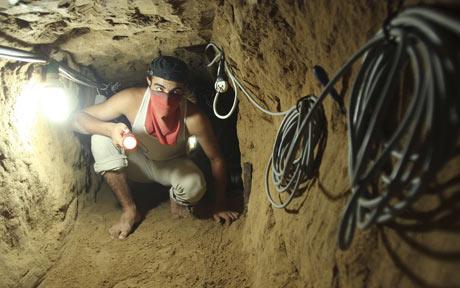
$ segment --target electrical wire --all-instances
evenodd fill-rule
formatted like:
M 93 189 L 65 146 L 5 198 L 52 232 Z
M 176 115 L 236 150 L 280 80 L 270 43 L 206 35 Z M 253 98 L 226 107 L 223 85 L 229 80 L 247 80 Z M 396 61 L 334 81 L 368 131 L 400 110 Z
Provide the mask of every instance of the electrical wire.
M 0 46 L 0 57 L 5 59 L 26 62 L 33 63 L 48 64 L 49 62 L 48 60 L 41 56 L 30 52 L 4 46 Z M 72 81 L 85 86 L 96 88 L 102 88 L 101 84 L 99 84 L 84 76 L 80 74 L 63 63 L 59 63 L 59 73 L 64 77 Z
M 217 105 L 221 92 L 216 92 L 213 102 L 213 109 L 215 116 L 221 119 L 226 119 L 230 117 L 236 109 L 236 105 L 238 101 L 238 90 L 240 90 L 256 108 L 269 115 L 274 116 L 283 116 L 287 114 L 290 110 L 279 112 L 273 112 L 266 109 L 256 102 L 256 98 L 252 93 L 245 88 L 235 76 L 234 72 L 230 65 L 225 60 L 225 66 L 224 64 L 226 74 L 229 78 L 234 91 L 234 99 L 231 108 L 227 114 L 223 115 L 219 114 L 217 110 Z M 211 48 L 215 51 L 215 56 L 210 62 L 207 66 L 210 67 L 216 64 L 220 60 L 223 55 L 223 50 L 213 43 L 211 42 L 206 46 L 205 51 Z
M 86 77 L 80 74 L 66 65 L 62 64 L 59 64 L 59 70 L 60 74 L 70 80 L 80 84 L 86 86 L 94 88 L 102 88 L 102 85 L 97 83 Z
M 303 187 L 306 182 L 312 179 L 321 159 L 327 129 L 323 110 L 322 103 L 332 90 L 336 83 L 351 66 L 354 62 L 362 56 L 369 48 L 376 44 L 375 41 L 369 41 L 360 51 L 356 52 L 340 70 L 336 74 L 324 88 L 319 97 L 309 97 L 300 100 L 296 106 L 291 107 L 288 111 L 269 114 L 277 116 L 282 115 L 286 115 L 278 130 L 272 153 L 267 165 L 265 177 L 265 191 L 269 202 L 276 208 L 286 208 L 295 196 L 299 187 Z M 278 193 L 288 192 L 287 200 L 276 202 L 271 194 L 269 187 L 270 169 L 272 172 L 272 181 Z M 215 65 L 219 60 L 223 51 L 211 42 L 207 47 L 211 47 L 216 51 L 217 55 L 207 66 Z M 255 96 L 246 95 L 253 105 Z M 235 91 L 235 99 L 237 96 L 236 89 L 242 87 L 242 84 L 237 86 L 233 86 Z M 236 79 L 235 74 L 230 74 L 229 79 Z M 299 157 L 295 157 L 297 153 L 301 153 Z M 266 113 L 266 108 L 260 110 Z
M 301 149 L 299 158 L 294 156 L 302 142 L 319 139 L 319 133 L 307 133 L 324 129 L 322 125 L 311 127 L 313 119 L 322 102 L 335 84 L 353 64 L 364 56 L 364 60 L 354 84 L 350 98 L 348 119 L 349 157 L 349 172 L 352 189 L 352 194 L 341 218 L 338 236 L 339 249 L 347 249 L 351 243 L 356 228 L 365 229 L 376 223 L 384 223 L 390 221 L 408 209 L 422 194 L 431 176 L 449 156 L 457 140 L 459 124 L 459 90 L 458 80 L 459 54 L 458 39 L 460 32 L 460 25 L 457 20 L 441 12 L 426 8 L 414 7 L 406 10 L 393 19 L 346 62 L 326 86 L 318 98 L 308 100 L 308 110 L 293 108 L 275 115 L 287 114 L 278 131 L 273 151 L 266 170 L 265 187 L 268 199 L 274 207 L 283 208 L 290 203 L 305 177 L 311 171 L 302 172 L 308 165 L 302 162 L 309 153 Z M 383 132 L 385 116 L 391 113 L 392 98 L 396 84 L 402 77 L 407 66 L 412 70 L 414 88 L 406 112 L 392 135 L 387 140 Z M 268 180 L 270 167 L 273 171 L 272 178 L 278 192 L 289 191 L 290 194 L 284 202 L 276 203 L 270 193 Z M 236 100 L 238 88 L 244 89 L 226 62 L 226 70 L 234 87 Z M 217 63 L 223 52 L 214 44 L 210 43 L 207 47 L 213 47 L 217 55 L 208 66 Z M 252 103 L 256 104 L 252 95 L 245 94 Z M 225 118 L 214 111 L 219 118 Z M 254 106 L 265 112 L 259 105 Z M 228 115 L 234 111 L 233 106 Z M 312 129 L 307 131 L 307 125 Z
M 267 197 L 272 206 L 276 208 L 284 208 L 288 206 L 296 194 L 304 188 L 307 181 L 313 178 L 319 166 L 323 151 L 324 151 L 327 129 L 325 116 L 322 106 L 312 110 L 318 99 L 316 96 L 310 95 L 299 100 L 298 105 L 291 108 L 288 112 L 278 130 L 272 154 L 267 165 L 265 179 L 265 189 Z M 269 179 L 270 168 L 272 171 L 272 181 L 278 193 L 288 192 L 287 199 L 283 202 L 280 197 L 278 202 L 274 200 L 269 188 Z M 301 123 L 310 114 L 310 121 L 306 122 L 307 124 L 302 126 Z M 296 151 L 300 151 L 300 155 L 296 156 Z
M 266 170 L 265 179 L 265 191 L 269 202 L 276 208 L 286 208 L 298 192 L 304 188 L 305 184 L 314 177 L 315 173 L 319 166 L 325 143 L 325 136 L 327 132 L 326 123 L 322 103 L 326 97 L 333 90 L 333 86 L 346 70 L 342 69 L 326 86 L 319 97 L 311 96 L 301 98 L 297 104 L 286 111 L 280 112 L 271 112 L 256 103 L 255 96 L 245 89 L 235 76 L 229 64 L 225 61 L 226 72 L 231 81 L 234 92 L 234 99 L 232 107 L 227 115 L 219 115 L 215 108 L 218 97 L 214 98 L 213 106 L 215 115 L 220 119 L 224 119 L 233 113 L 238 95 L 237 91 L 241 90 L 251 103 L 264 113 L 273 116 L 285 116 L 277 132 L 276 138 Z M 211 66 L 222 60 L 223 50 L 213 43 L 209 43 L 205 50 L 213 48 L 216 55 L 207 66 Z M 281 200 L 281 194 L 278 203 L 273 197 L 269 187 L 270 169 L 272 173 L 272 181 L 276 191 L 280 194 L 286 191 L 288 195 L 286 200 Z
M 35 54 L 25 51 L 13 48 L 6 47 L 4 46 L 0 46 L 0 57 L 3 58 L 10 60 L 21 61 L 33 63 L 47 63 L 46 59 L 43 58 Z
M 344 211 L 340 224 L 338 239 L 339 248 L 346 249 L 350 246 L 356 228 L 365 229 L 374 224 L 385 223 L 396 219 L 409 209 L 426 190 L 429 182 L 452 152 L 457 140 L 459 128 L 459 53 L 460 22 L 444 13 L 420 7 L 407 9 L 390 21 L 385 34 L 382 30 L 370 41 L 373 45 L 367 45 L 366 55 L 355 80 L 350 98 L 348 121 L 349 155 L 349 172 L 352 194 Z M 385 133 L 388 116 L 394 111 L 394 102 L 407 71 L 411 76 L 412 88 L 404 114 L 390 133 Z
M 325 143 L 325 133 L 327 132 L 326 121 L 322 107 L 322 103 L 330 93 L 336 83 L 352 65 L 356 61 L 371 47 L 376 45 L 375 41 L 369 41 L 362 49 L 355 53 L 340 70 L 336 74 L 324 88 L 319 97 L 309 98 L 307 109 L 305 114 L 292 114 L 294 110 L 299 110 L 297 106 L 291 107 L 278 130 L 272 154 L 267 165 L 265 179 L 265 189 L 269 202 L 276 208 L 283 208 L 287 207 L 295 196 L 298 188 L 314 177 L 314 173 L 319 166 Z M 280 199 L 279 203 L 275 202 L 271 194 L 268 181 L 270 170 L 272 170 L 272 180 L 277 192 L 289 192 L 287 198 L 284 202 Z M 292 122 L 295 121 L 296 128 L 295 133 L 291 133 L 293 128 Z M 300 147 L 300 157 L 294 157 L 299 150 Z M 302 143 L 307 144 L 302 147 Z

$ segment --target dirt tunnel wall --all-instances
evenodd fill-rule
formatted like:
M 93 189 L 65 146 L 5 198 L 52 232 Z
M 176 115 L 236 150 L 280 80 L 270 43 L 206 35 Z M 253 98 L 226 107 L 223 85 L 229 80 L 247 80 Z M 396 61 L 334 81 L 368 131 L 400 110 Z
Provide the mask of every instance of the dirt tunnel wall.
M 90 203 L 99 180 L 95 177 L 87 165 L 90 158 L 88 151 L 81 148 L 85 143 L 80 141 L 65 125 L 57 126 L 52 124 L 39 113 L 38 92 L 37 88 L 29 83 L 41 81 L 41 68 L 30 64 L 16 63 L 7 63 L 3 60 L 0 64 L 0 77 L 2 81 L 0 93 L 1 110 L 0 115 L 0 129 L 2 133 L 0 140 L 0 273 L 1 287 L 33 287 L 55 260 L 59 257 L 60 249 L 66 240 L 66 236 L 70 233 L 81 209 Z M 76 102 L 79 96 L 87 91 L 70 82 L 66 82 L 66 86 Z
M 254 167 L 251 199 L 243 233 L 244 245 L 250 255 L 248 264 L 254 287 L 403 287 L 424 286 L 443 287 L 459 285 L 460 279 L 456 273 L 460 265 L 458 261 L 459 235 L 451 230 L 426 233 L 416 233 L 375 228 L 357 233 L 350 249 L 344 253 L 337 248 L 337 235 L 340 216 L 349 196 L 347 133 L 346 117 L 340 114 L 339 106 L 329 97 L 324 104 L 328 129 L 327 144 L 316 181 L 306 193 L 293 201 L 288 210 L 270 208 L 264 192 L 264 178 L 266 163 L 271 152 L 276 131 L 282 119 L 264 115 L 245 99 L 240 101 L 238 129 L 243 161 L 251 162 Z M 332 76 L 348 58 L 378 31 L 386 14 L 386 4 L 382 1 L 223 1 L 218 6 L 213 28 L 213 40 L 224 48 L 230 63 L 235 63 L 237 73 L 244 84 L 266 103 L 271 110 L 283 111 L 295 104 L 297 99 L 311 93 L 318 95 L 321 91 L 321 84 L 313 77 L 312 66 L 321 64 Z M 460 163 L 458 159 L 450 162 L 440 174 L 444 180 L 455 178 Z M 351 89 L 351 75 L 346 75 L 337 86 L 339 92 L 346 95 Z
M 47 44 L 67 51 L 80 66 L 89 66 L 97 75 L 112 80 L 133 81 L 143 77 L 144 64 L 159 51 L 177 54 L 195 62 L 195 67 L 206 69 L 199 55 L 202 45 L 211 39 L 224 48 L 229 61 L 235 66 L 238 77 L 272 109 L 286 110 L 301 97 L 311 93 L 319 94 L 322 88 L 312 75 L 312 67 L 319 63 L 331 74 L 378 30 L 386 14 L 385 3 L 377 1 L 231 1 L 210 1 L 159 2 L 151 5 L 144 1 L 114 1 L 109 5 L 99 1 L 90 4 L 77 1 L 69 6 L 52 8 L 52 20 L 46 17 L 39 19 L 19 13 L 0 13 L 2 22 L 1 44 L 23 47 L 24 43 L 12 40 L 25 37 L 32 47 L 43 49 Z M 439 287 L 458 286 L 460 282 L 458 253 L 460 240 L 458 234 L 444 231 L 399 234 L 392 230 L 375 228 L 357 233 L 350 250 L 343 252 L 337 248 L 337 233 L 340 216 L 348 197 L 349 184 L 347 166 L 347 127 L 345 118 L 331 99 L 324 101 L 329 136 L 317 179 L 308 192 L 295 199 L 289 211 L 272 209 L 265 198 L 263 181 L 265 168 L 280 119 L 261 114 L 245 98 L 239 105 L 238 128 L 242 162 L 251 162 L 254 168 L 251 197 L 241 233 L 233 237 L 241 237 L 248 257 L 245 263 L 252 287 L 405 287 L 428 286 Z M 82 144 L 68 128 L 52 126 L 40 118 L 27 131 L 33 135 L 28 145 L 20 139 L 20 127 L 14 119 L 15 103 L 25 79 L 39 73 L 33 66 L 1 61 L 0 131 L 5 131 L 0 137 L 0 287 L 33 287 L 60 254 L 60 250 L 82 207 L 90 204 L 97 182 L 89 169 L 89 158 L 81 148 Z M 458 171 L 459 162 L 451 161 L 439 178 L 451 179 L 452 171 Z M 350 92 L 350 75 L 336 86 L 340 93 Z M 84 98 L 89 92 L 71 85 L 76 97 Z M 27 25 L 12 21 L 15 16 L 31 22 Z M 451 3 L 455 1 L 436 1 L 436 3 Z

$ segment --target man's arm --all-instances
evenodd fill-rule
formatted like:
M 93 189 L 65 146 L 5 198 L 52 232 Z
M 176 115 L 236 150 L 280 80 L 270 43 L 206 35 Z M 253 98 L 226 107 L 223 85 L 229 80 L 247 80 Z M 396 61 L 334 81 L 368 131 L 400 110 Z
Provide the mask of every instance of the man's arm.
M 214 218 L 217 221 L 222 218 L 228 223 L 236 219 L 238 215 L 236 212 L 225 211 L 226 198 L 225 194 L 227 186 L 227 174 L 224 160 L 218 148 L 218 142 L 208 118 L 194 105 L 189 103 L 188 108 L 187 128 L 191 134 L 196 136 L 199 143 L 209 160 L 210 160 L 212 173 L 214 181 L 214 187 L 216 191 L 216 198 Z
M 121 144 L 122 132 L 128 128 L 125 124 L 108 122 L 109 121 L 123 114 L 126 114 L 126 109 L 132 105 L 131 89 L 126 89 L 121 91 L 102 103 L 90 106 L 76 113 L 73 120 L 73 129 L 78 132 L 84 134 L 97 134 L 107 136 L 112 138 L 115 145 Z

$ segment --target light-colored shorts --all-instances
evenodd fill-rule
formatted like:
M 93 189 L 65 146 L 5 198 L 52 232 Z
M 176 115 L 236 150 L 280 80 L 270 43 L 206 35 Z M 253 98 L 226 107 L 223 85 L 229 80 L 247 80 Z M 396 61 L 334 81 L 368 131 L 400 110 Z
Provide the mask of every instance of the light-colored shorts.
M 164 161 L 154 161 L 137 151 L 131 151 L 126 153 L 126 155 L 116 148 L 109 137 L 98 135 L 93 135 L 91 139 L 91 148 L 93 156 L 95 160 L 94 168 L 96 172 L 102 174 L 107 171 L 113 171 L 126 168 L 128 179 L 137 182 L 145 183 L 156 182 L 166 186 L 171 186 L 170 191 L 170 197 L 180 204 L 189 206 L 197 203 L 203 196 L 206 190 L 206 182 L 202 171 L 191 160 L 186 157 L 182 157 Z

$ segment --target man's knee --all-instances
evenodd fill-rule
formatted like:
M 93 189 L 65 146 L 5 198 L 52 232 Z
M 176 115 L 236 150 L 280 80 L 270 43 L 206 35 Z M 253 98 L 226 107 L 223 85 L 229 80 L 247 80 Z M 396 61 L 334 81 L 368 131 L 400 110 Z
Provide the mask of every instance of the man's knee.
M 122 181 L 126 181 L 127 178 L 126 169 L 122 168 L 121 169 L 115 170 L 105 171 L 103 174 L 103 178 L 108 182 L 112 182 L 122 180 Z
M 99 135 L 93 135 L 91 138 L 91 148 L 93 156 L 95 160 L 94 168 L 97 173 L 103 173 L 107 171 L 112 171 L 121 169 L 127 167 L 128 163 L 127 157 L 123 154 L 112 144 L 112 140 L 108 137 Z
M 192 205 L 197 203 L 204 195 L 206 191 L 206 182 L 201 174 L 195 174 L 192 178 L 185 188 L 188 200 Z
M 185 205 L 193 205 L 197 204 L 199 200 L 203 197 L 206 191 L 206 183 L 202 174 L 200 173 L 193 173 L 195 174 L 188 175 L 182 179 L 181 183 L 171 187 L 170 195 L 174 200 L 180 204 Z

